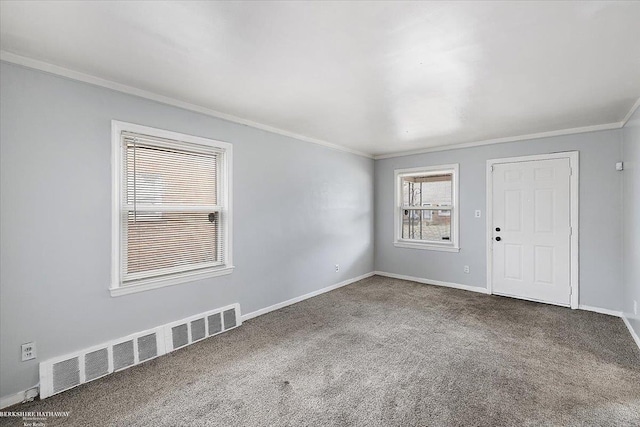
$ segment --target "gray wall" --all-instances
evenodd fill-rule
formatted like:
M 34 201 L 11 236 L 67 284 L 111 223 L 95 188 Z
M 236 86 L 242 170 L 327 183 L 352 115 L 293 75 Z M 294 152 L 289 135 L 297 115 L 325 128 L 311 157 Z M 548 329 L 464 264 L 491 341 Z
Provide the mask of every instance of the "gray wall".
M 376 161 L 375 186 L 376 190 L 375 209 L 375 270 L 434 280 L 486 288 L 486 160 L 490 159 L 564 151 L 580 151 L 580 304 L 615 310 L 622 310 L 622 287 L 621 202 L 622 174 L 615 170 L 615 161 L 620 161 L 622 130 L 614 130 L 534 140 L 428 153 L 380 160 Z M 451 253 L 393 247 L 394 169 L 444 164 L 460 163 L 460 253 Z M 474 218 L 475 209 L 482 210 L 482 218 Z M 463 272 L 463 265 L 470 265 L 470 275 Z
M 640 311 L 636 314 L 633 311 L 633 302 L 636 301 L 640 310 L 640 109 L 638 109 L 628 122 L 623 130 L 623 159 L 624 163 L 623 182 L 623 220 L 624 234 L 623 249 L 624 313 L 639 337 L 640 335 Z
M 0 66 L 1 247 L 0 264 L 0 396 L 4 397 L 31 387 L 38 382 L 37 362 L 237 301 L 245 314 L 372 271 L 373 267 L 373 186 L 374 164 L 372 160 L 127 95 L 4 63 Z M 234 143 L 234 274 L 115 298 L 109 296 L 111 188 L 110 150 L 112 118 Z M 37 342 L 38 360 L 20 363 L 20 343 Z M 333 270 L 336 262 L 341 266 L 339 274 Z

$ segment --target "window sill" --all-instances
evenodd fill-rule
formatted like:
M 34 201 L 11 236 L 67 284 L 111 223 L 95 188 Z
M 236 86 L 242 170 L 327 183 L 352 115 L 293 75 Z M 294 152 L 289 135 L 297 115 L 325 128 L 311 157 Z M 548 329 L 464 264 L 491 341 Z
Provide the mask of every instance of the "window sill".
M 454 252 L 456 253 L 460 251 L 459 247 L 450 246 L 446 246 L 431 244 L 418 243 L 404 242 L 394 242 L 394 246 L 396 247 L 413 249 L 428 250 L 447 252 Z
M 159 288 L 181 284 L 208 278 L 231 274 L 234 269 L 233 265 L 222 268 L 208 269 L 203 271 L 187 272 L 166 277 L 143 279 L 127 285 L 117 287 L 113 287 L 109 289 L 111 296 L 115 297 Z

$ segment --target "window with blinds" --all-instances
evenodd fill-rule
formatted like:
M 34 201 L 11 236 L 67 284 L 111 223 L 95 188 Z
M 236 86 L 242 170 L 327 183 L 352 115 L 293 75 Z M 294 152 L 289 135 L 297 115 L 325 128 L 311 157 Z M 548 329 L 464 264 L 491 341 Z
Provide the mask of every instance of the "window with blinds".
M 397 246 L 449 250 L 458 248 L 457 232 L 458 228 L 457 201 L 457 177 L 458 165 L 443 166 L 413 169 L 396 171 L 396 238 L 395 242 Z
M 118 198 L 118 262 L 117 281 L 112 287 L 151 286 L 177 283 L 207 277 L 230 267 L 227 247 L 229 216 L 228 160 L 230 155 L 230 145 L 225 143 L 132 125 L 118 123 L 117 136 L 118 142 L 117 157 L 120 183 Z

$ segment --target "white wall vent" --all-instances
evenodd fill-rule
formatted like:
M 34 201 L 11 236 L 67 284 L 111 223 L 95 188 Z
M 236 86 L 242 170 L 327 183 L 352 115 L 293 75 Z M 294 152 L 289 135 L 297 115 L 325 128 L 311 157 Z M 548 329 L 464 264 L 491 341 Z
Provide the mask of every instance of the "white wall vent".
M 191 322 L 191 338 L 192 342 L 200 340 L 206 337 L 206 331 L 205 318 L 201 318 Z
M 117 344 L 113 345 L 113 360 L 114 370 L 117 371 L 131 366 L 135 363 L 134 352 L 134 340 L 128 340 Z
M 210 336 L 214 335 L 222 331 L 222 326 L 221 315 L 220 313 L 216 313 L 207 317 L 208 321 L 207 323 L 208 327 L 207 329 L 208 329 L 207 335 Z
M 80 376 L 79 359 L 78 356 L 52 364 L 52 385 L 54 393 L 56 393 L 71 388 L 80 384 Z
M 101 377 L 109 373 L 109 363 L 108 348 L 104 348 L 85 354 L 85 380 L 90 381 Z
M 110 373 L 128 368 L 206 338 L 241 325 L 240 308 L 239 304 L 234 304 L 154 328 L 155 329 L 140 332 L 100 345 L 71 354 L 51 359 L 40 363 L 40 398 L 42 399 L 104 376 Z
M 171 328 L 172 340 L 171 339 L 172 345 L 172 349 L 176 349 L 185 346 L 189 344 L 188 331 L 188 326 L 185 322 L 185 324 L 176 325 Z
M 156 333 L 152 333 L 138 338 L 138 358 L 140 362 L 156 357 L 158 354 Z
M 236 326 L 236 315 L 235 310 L 231 309 L 223 312 L 224 324 L 225 331 L 227 329 L 228 329 L 232 328 Z

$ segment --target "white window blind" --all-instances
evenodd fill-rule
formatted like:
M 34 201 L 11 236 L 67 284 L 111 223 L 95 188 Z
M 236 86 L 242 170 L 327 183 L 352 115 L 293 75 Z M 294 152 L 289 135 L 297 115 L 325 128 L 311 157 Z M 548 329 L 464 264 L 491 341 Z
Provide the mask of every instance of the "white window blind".
M 123 210 L 122 242 L 126 247 L 123 274 L 124 282 L 141 278 L 161 275 L 199 268 L 205 268 L 223 264 L 222 251 L 223 240 L 220 231 L 220 207 L 217 202 L 218 184 L 218 153 L 211 150 L 204 151 L 177 147 L 175 143 L 123 132 L 123 139 L 126 170 Z
M 121 185 L 119 209 L 119 282 L 116 286 L 125 287 L 156 279 L 171 278 L 177 275 L 226 267 L 226 234 L 227 214 L 224 171 L 225 149 L 214 146 L 196 144 L 122 130 L 120 137 Z

